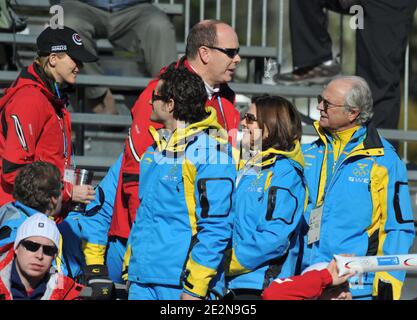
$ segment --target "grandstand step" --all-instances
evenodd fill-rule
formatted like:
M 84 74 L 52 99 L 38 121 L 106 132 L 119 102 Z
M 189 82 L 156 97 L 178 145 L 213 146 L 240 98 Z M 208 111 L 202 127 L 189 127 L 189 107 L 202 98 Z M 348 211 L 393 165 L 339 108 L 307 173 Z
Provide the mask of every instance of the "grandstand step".
M 0 33 L 0 42 L 5 43 L 15 43 L 21 45 L 36 46 L 36 39 L 42 29 L 41 27 L 37 32 L 31 30 L 30 34 L 21 34 L 21 33 L 14 35 L 10 33 Z M 239 53 L 241 57 L 269 57 L 273 58 L 277 56 L 277 49 L 274 47 L 248 46 L 242 46 Z M 111 43 L 106 39 L 98 39 L 96 43 L 97 43 L 97 48 L 102 51 L 114 51 L 115 49 Z M 185 44 L 181 42 L 177 44 L 177 49 L 178 53 L 185 53 Z
M 235 83 L 230 83 L 230 87 L 237 93 L 252 95 L 268 93 L 270 94 L 281 95 L 289 97 L 314 97 L 322 91 L 322 86 L 307 86 L 309 87 L 297 86 L 269 85 L 261 84 Z M 124 89 L 138 89 L 145 88 L 151 79 L 151 78 L 126 77 L 122 76 L 111 76 L 79 75 L 77 79 L 77 86 L 95 86 L 93 85 Z M 18 72 L 12 71 L 0 71 L 0 83 L 9 84 L 13 82 L 18 75 Z

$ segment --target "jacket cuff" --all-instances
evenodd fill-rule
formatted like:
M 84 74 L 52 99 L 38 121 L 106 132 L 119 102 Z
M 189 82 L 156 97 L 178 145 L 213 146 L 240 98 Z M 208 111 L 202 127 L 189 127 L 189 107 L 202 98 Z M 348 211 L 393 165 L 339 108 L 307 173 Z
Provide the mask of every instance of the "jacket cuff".
M 252 270 L 248 269 L 241 265 L 236 256 L 234 248 L 228 252 L 229 258 L 225 261 L 230 261 L 227 263 L 226 270 L 226 276 L 235 276 L 241 274 L 247 273 L 251 271 Z
M 102 265 L 105 263 L 104 259 L 106 247 L 105 245 L 102 245 L 90 243 L 83 241 L 82 250 L 84 254 L 86 265 Z
M 184 282 L 184 290 L 190 294 L 202 298 L 206 297 L 209 283 L 216 274 L 216 270 L 201 265 L 196 262 L 190 257 L 187 263 L 186 268 L 188 275 Z
M 324 269 L 319 271 L 320 272 L 320 276 L 322 280 L 322 287 L 327 287 L 327 286 L 332 284 L 333 283 L 333 279 L 328 269 Z

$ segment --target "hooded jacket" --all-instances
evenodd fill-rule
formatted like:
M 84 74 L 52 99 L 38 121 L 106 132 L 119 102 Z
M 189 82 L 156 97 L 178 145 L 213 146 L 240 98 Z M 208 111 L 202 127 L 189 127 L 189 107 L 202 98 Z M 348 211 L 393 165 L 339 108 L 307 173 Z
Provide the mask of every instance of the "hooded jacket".
M 315 127 L 319 137 L 316 141 L 302 147 L 306 162 L 305 173 L 309 190 L 310 198 L 305 221 L 309 221 L 311 210 L 321 207 L 322 211 L 319 240 L 309 244 L 305 241 L 303 262 L 305 267 L 323 261 L 330 261 L 334 254 L 347 253 L 359 256 L 374 255 L 408 254 L 414 238 L 413 212 L 411 206 L 406 168 L 391 145 L 381 137 L 371 123 L 359 127 L 334 163 L 333 159 L 332 136 L 315 122 Z M 387 294 L 399 300 L 405 275 L 403 271 L 367 273 L 362 278 L 350 277 L 351 291 L 354 298 L 370 298 Z
M 66 109 L 64 100 L 60 99 L 51 82 L 37 64 L 33 63 L 22 71 L 11 87 L 5 90 L 5 94 L 0 100 L 0 206 L 13 200 L 12 193 L 15 178 L 20 168 L 35 161 L 44 161 L 54 164 L 60 171 L 63 178 L 65 166 L 71 163 L 71 125 L 70 116 Z M 63 202 L 69 202 L 72 192 L 72 187 L 71 183 L 66 183 L 63 192 Z
M 228 288 L 233 289 L 248 289 L 263 290 L 275 277 L 286 277 L 295 274 L 297 258 L 297 233 L 299 223 L 306 207 L 307 192 L 303 174 L 304 160 L 301 150 L 300 143 L 296 141 L 293 150 L 289 152 L 282 151 L 271 148 L 261 152 L 252 158 L 239 170 L 236 197 L 236 216 L 234 222 L 233 241 L 226 272 Z M 290 254 L 290 250 L 296 254 Z
M 97 217 L 89 219 L 84 219 L 87 224 L 94 229 L 96 237 L 88 239 L 85 243 L 84 249 L 87 264 L 104 264 L 104 254 L 108 237 L 116 236 L 124 239 L 128 238 L 139 204 L 139 178 L 141 158 L 146 149 L 154 142 L 149 130 L 149 126 L 160 130 L 161 125 L 149 120 L 152 112 L 152 107 L 149 103 L 153 92 L 160 78 L 156 78 L 150 81 L 148 85 L 138 98 L 132 110 L 132 124 L 126 139 L 120 171 L 116 177 L 114 173 L 114 169 L 110 169 L 106 178 L 107 184 L 116 184 L 117 188 L 114 195 L 109 195 L 106 190 L 105 198 L 114 198 L 114 207 L 109 210 L 96 210 Z M 216 109 L 217 119 L 220 125 L 233 133 L 237 131 L 240 120 L 240 113 L 234 108 L 235 93 L 224 83 L 217 94 L 207 101 L 207 105 Z M 187 59 L 183 58 L 176 62 L 179 67 L 184 67 L 192 71 Z M 109 211 L 111 222 L 110 226 L 102 222 L 108 221 Z M 99 201 L 97 193 L 95 202 Z M 230 143 L 235 138 L 229 138 Z M 161 73 L 166 69 L 162 68 Z
M 128 280 L 144 284 L 183 286 L 186 291 L 201 298 L 207 295 L 210 282 L 216 275 L 224 255 L 224 251 L 231 237 L 236 170 L 236 166 L 233 162 L 231 147 L 227 142 L 228 136 L 217 122 L 214 109 L 208 108 L 210 115 L 204 120 L 184 128 L 175 130 L 168 141 L 154 128 L 149 129 L 155 143 L 142 156 L 140 188 L 139 197 L 141 201 L 129 238 L 126 258 L 129 262 Z
M 52 273 L 47 283 L 45 293 L 41 299 L 42 300 L 74 300 L 78 298 L 81 292 L 84 287 L 70 278 L 58 273 Z M 14 261 L 15 253 L 13 249 L 13 243 L 0 248 L 0 300 L 13 300 L 10 287 L 11 285 L 10 281 L 13 261 Z
M 132 124 L 127 138 L 125 144 L 124 154 L 121 172 L 119 178 L 114 213 L 109 233 L 109 236 L 117 236 L 123 238 L 128 238 L 131 226 L 135 218 L 136 211 L 139 206 L 138 191 L 140 167 L 140 157 L 153 142 L 148 130 L 151 125 L 158 130 L 162 125 L 149 121 L 152 110 L 152 106 L 149 103 L 153 92 L 160 78 L 156 78 L 151 81 L 136 102 L 132 110 Z M 216 111 L 218 123 L 228 131 L 233 130 L 237 130 L 240 120 L 240 113 L 234 108 L 235 98 L 235 93 L 229 88 L 227 84 L 223 84 L 220 87 L 220 91 L 207 101 L 207 105 L 213 107 Z M 184 67 L 194 72 L 187 60 L 183 58 L 177 62 L 178 67 Z M 166 68 L 161 70 L 162 74 Z M 230 139 L 231 144 L 233 139 Z

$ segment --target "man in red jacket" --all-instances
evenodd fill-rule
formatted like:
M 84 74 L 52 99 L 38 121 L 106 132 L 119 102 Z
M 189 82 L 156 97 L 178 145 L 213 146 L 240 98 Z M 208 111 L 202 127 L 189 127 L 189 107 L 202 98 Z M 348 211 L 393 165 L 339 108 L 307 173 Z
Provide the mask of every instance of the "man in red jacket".
M 349 290 L 349 285 L 347 281 L 353 274 L 349 273 L 345 275 L 341 276 L 338 275 L 339 271 L 334 259 L 329 263 L 319 263 L 311 266 L 303 271 L 301 275 L 283 279 L 275 279 L 264 291 L 262 297 L 263 300 L 305 300 L 309 299 L 332 300 L 351 300 L 352 296 Z
M 187 38 L 186 55 L 176 62 L 177 67 L 184 67 L 198 74 L 205 83 L 208 96 L 207 104 L 216 110 L 218 122 L 229 132 L 229 139 L 232 144 L 235 139 L 240 120 L 239 112 L 234 108 L 235 94 L 226 84 L 231 81 L 236 68 L 240 62 L 238 37 L 233 28 L 224 22 L 213 20 L 204 20 L 193 26 Z M 133 121 L 125 142 L 125 149 L 118 181 L 113 214 L 109 234 L 109 240 L 107 252 L 107 258 L 110 277 L 117 282 L 121 282 L 121 265 L 123 258 L 127 239 L 139 205 L 138 190 L 141 156 L 144 152 L 153 142 L 148 130 L 151 125 L 157 129 L 161 128 L 161 125 L 150 121 L 152 109 L 151 101 L 152 93 L 158 82 L 158 78 L 154 78 L 139 97 L 132 110 Z M 104 252 L 103 247 L 93 245 L 85 248 L 84 253 L 88 252 L 90 256 L 86 256 L 86 261 L 103 261 L 103 259 L 91 258 L 95 254 L 103 256 Z

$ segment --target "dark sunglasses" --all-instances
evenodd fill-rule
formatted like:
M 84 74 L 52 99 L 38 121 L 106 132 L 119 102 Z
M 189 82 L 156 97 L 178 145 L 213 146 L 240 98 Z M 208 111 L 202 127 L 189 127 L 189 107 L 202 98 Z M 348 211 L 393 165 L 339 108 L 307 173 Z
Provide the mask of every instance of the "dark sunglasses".
M 57 254 L 58 250 L 55 246 L 44 245 L 28 240 L 22 240 L 20 243 L 25 249 L 31 252 L 37 252 L 41 246 L 44 254 L 48 256 L 55 256 L 53 255 Z
M 250 113 L 245 113 L 242 119 L 246 119 L 248 121 L 253 122 L 257 121 L 257 119 L 255 115 Z
M 324 111 L 327 112 L 328 109 L 339 107 L 345 107 L 345 105 L 343 105 L 335 104 L 325 99 L 322 95 L 318 95 L 317 98 L 318 105 L 319 104 L 323 102 Z M 331 107 L 332 106 L 334 107 Z
M 165 97 L 155 94 L 155 90 L 153 90 L 152 93 L 152 101 L 151 99 L 152 103 L 153 103 L 158 100 L 166 101 L 164 100 L 166 100 Z
M 225 54 L 230 58 L 232 59 L 237 55 L 239 54 L 240 48 L 222 48 L 213 46 L 209 46 L 205 45 L 207 47 L 211 49 L 214 49 L 219 51 Z

